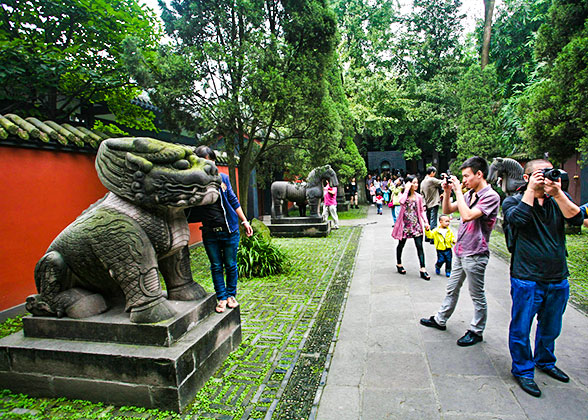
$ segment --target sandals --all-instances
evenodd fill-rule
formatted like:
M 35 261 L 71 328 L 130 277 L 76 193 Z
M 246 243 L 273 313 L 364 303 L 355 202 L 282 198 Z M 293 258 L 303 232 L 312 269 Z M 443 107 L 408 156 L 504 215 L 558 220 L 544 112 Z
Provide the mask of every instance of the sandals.
M 406 274 L 406 271 L 402 265 L 400 266 L 397 265 L 396 267 L 398 272 L 399 273 L 403 275 Z
M 231 309 L 236 308 L 239 304 L 233 296 L 231 296 L 227 298 L 229 299 L 218 301 L 215 310 L 218 313 L 224 313 L 227 307 Z
M 227 306 L 232 309 L 232 308 L 236 308 L 239 304 L 236 300 L 235 297 L 231 296 L 227 298 Z
M 217 302 L 217 304 L 215 310 L 218 313 L 222 313 L 226 310 L 227 304 L 227 300 L 221 300 Z
M 429 274 L 425 271 L 420 271 L 420 277 L 423 279 L 428 281 L 431 278 Z

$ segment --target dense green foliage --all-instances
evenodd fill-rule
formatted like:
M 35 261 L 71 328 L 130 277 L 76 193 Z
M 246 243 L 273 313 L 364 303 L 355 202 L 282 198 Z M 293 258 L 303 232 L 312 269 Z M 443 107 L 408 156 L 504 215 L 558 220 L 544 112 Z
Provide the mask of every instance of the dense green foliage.
M 404 15 L 388 3 L 381 6 L 394 11 L 382 14 L 377 5 L 349 0 L 334 2 L 343 39 L 340 49 L 344 64 L 345 87 L 354 119 L 355 139 L 361 153 L 365 155 L 368 150 L 403 150 L 406 159 L 428 159 L 436 154 L 456 157 L 458 162 L 476 153 L 489 158 L 499 155 L 508 156 L 520 153 L 529 157 L 540 156 L 547 152 L 558 163 L 562 163 L 577 152 L 588 153 L 586 101 L 586 76 L 585 25 L 588 9 L 586 1 L 550 0 L 504 0 L 498 8 L 492 30 L 490 57 L 491 69 L 479 69 L 484 18 L 479 16 L 475 37 L 461 35 L 460 1 L 444 1 L 414 0 L 412 11 Z M 386 40 L 385 44 L 370 42 L 370 31 Z M 396 33 L 389 33 L 389 27 L 395 27 Z
M 0 324 L 0 339 L 7 336 L 22 329 L 23 327 L 22 316 L 16 316 L 16 317 L 8 319 Z
M 161 119 L 167 127 L 228 152 L 231 179 L 236 180 L 234 168 L 239 168 L 239 191 L 242 204 L 247 207 L 249 179 L 254 170 L 262 187 L 284 172 L 302 177 L 314 167 L 330 162 L 343 182 L 366 173 L 364 159 L 370 150 L 402 150 L 406 159 L 426 162 L 456 158 L 461 160 L 474 153 L 490 158 L 521 153 L 531 158 L 547 152 L 560 164 L 576 152 L 588 153 L 586 98 L 586 58 L 588 3 L 584 0 L 504 0 L 497 5 L 492 26 L 488 70 L 479 70 L 484 21 L 482 1 L 475 33 L 465 34 L 462 0 L 413 0 L 410 9 L 393 0 L 374 2 L 362 0 L 181 0 L 161 3 L 166 38 L 163 42 L 153 14 L 133 0 L 101 0 L 91 4 L 76 0 L 55 3 L 33 0 L 17 3 L 13 0 L 3 0 L 0 14 L 0 113 L 19 112 L 56 119 L 83 118 L 93 104 L 105 104 L 126 127 L 153 129 L 153 115 L 129 103 L 143 89 L 162 111 Z
M 144 49 L 153 48 L 159 40 L 155 16 L 136 0 L 98 0 L 90 2 L 78 0 L 55 1 L 29 0 L 23 1 L 3 0 L 0 4 L 0 114 L 14 112 L 62 121 L 68 120 L 75 113 L 79 118 L 84 119 L 88 108 L 97 103 L 104 102 L 116 117 L 118 122 L 130 127 L 153 129 L 153 114 L 129 103 L 141 92 L 132 81 L 122 62 L 122 42 L 128 35 L 133 35 Z
M 588 153 L 588 95 L 588 28 L 586 24 L 588 16 L 588 3 L 584 1 L 579 2 L 573 1 L 556 0 L 550 8 L 545 22 L 539 29 L 535 48 L 536 56 L 542 66 L 538 70 L 540 77 L 537 81 L 527 86 L 519 100 L 519 113 L 524 129 L 523 134 L 528 150 L 536 155 L 547 151 L 557 162 L 562 163 L 577 150 L 583 154 Z
M 447 0 L 441 2 L 428 0 L 416 1 L 413 11 L 407 15 L 402 15 L 391 2 L 373 3 L 342 0 L 334 4 L 343 40 L 339 47 L 344 64 L 345 91 L 349 99 L 355 131 L 355 140 L 361 153 L 365 155 L 368 150 L 403 150 L 405 158 L 417 160 L 438 153 L 449 155 L 454 147 L 457 133 L 455 122 L 459 109 L 459 102 L 456 97 L 458 77 L 470 60 L 459 40 L 461 29 L 460 1 Z
M 457 161 L 461 162 L 473 155 L 483 156 L 487 157 L 504 155 L 500 143 L 496 140 L 500 139 L 499 117 L 498 112 L 499 108 L 498 85 L 495 69 L 493 65 L 488 65 L 482 70 L 478 64 L 473 64 L 462 77 L 458 86 L 458 95 L 460 102 L 460 111 L 458 119 L 458 134 L 456 147 L 457 155 Z
M 165 7 L 162 15 L 167 34 L 173 41 L 157 54 L 147 54 L 131 41 L 126 42 L 128 62 L 140 84 L 148 88 L 154 101 L 164 109 L 167 120 L 196 133 L 206 133 L 199 140 L 208 144 L 223 140 L 216 146 L 228 151 L 230 168 L 239 168 L 239 194 L 242 205 L 247 208 L 249 179 L 252 171 L 260 165 L 271 166 L 277 159 L 285 170 L 288 163 L 296 173 L 305 174 L 314 166 L 328 162 L 339 146 L 347 144 L 345 121 L 346 105 L 345 98 L 337 93 L 339 66 L 336 56 L 337 29 L 334 14 L 324 0 L 282 1 L 247 0 L 227 1 L 204 1 L 182 0 Z M 344 154 L 352 153 L 347 160 L 359 160 L 354 150 L 342 147 Z M 240 156 L 237 163 L 234 152 Z
M 492 28 L 492 41 L 490 49 L 490 60 L 495 66 L 499 82 L 502 84 L 505 96 L 510 96 L 525 85 L 529 83 L 536 68 L 536 61 L 534 57 L 534 39 L 537 31 L 544 22 L 551 0 L 538 0 L 534 1 L 522 0 L 507 0 L 499 11 Z M 481 45 L 481 28 L 478 28 L 479 41 Z

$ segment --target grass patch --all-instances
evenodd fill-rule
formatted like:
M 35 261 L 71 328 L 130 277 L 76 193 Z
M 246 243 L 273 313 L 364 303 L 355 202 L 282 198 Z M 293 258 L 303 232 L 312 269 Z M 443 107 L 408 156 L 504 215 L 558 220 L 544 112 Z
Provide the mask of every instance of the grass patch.
M 569 283 L 570 281 L 570 297 L 573 303 L 586 314 L 588 314 L 588 229 L 583 226 L 580 234 L 571 234 L 566 236 L 568 253 L 568 263 L 570 274 Z
M 25 315 L 20 315 L 13 318 L 8 318 L 2 323 L 0 323 L 0 338 L 2 338 L 21 330 L 23 327 L 22 317 Z
M 340 220 L 363 219 L 367 218 L 369 206 L 365 205 L 359 205 L 359 209 L 351 208 L 347 211 L 343 212 L 338 212 L 338 216 Z

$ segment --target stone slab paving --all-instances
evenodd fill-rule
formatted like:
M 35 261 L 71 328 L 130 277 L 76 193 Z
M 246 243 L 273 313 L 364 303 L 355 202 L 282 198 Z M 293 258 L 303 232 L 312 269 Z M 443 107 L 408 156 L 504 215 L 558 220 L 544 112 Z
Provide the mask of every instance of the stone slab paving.
M 395 250 L 397 242 L 390 237 L 392 220 L 388 211 L 381 216 L 375 215 L 375 207 L 370 207 L 367 219 L 358 223 L 364 224 L 354 274 L 349 290 L 344 314 L 316 414 L 317 420 L 430 419 L 507 419 L 511 420 L 528 419 L 588 420 L 588 317 L 569 305 L 565 315 L 563 331 L 556 343 L 557 364 L 572 377 L 569 384 L 560 383 L 540 372 L 536 373 L 536 381 L 544 393 L 540 399 L 529 396 L 520 389 L 510 374 L 510 358 L 507 342 L 510 308 L 508 263 L 494 255 L 490 259 L 486 274 L 489 316 L 483 342 L 468 348 L 457 347 L 456 342 L 468 328 L 473 309 L 467 286 L 463 288 L 457 308 L 444 332 L 419 326 L 419 319 L 435 314 L 445 294 L 446 277 L 434 275 L 435 250 L 432 245 L 425 244 L 427 267 L 432 276 L 430 283 L 419 278 L 416 250 L 410 239 L 404 250 L 403 261 L 408 274 L 404 276 L 397 274 L 395 267 Z M 355 223 L 359 221 L 341 221 L 342 225 Z

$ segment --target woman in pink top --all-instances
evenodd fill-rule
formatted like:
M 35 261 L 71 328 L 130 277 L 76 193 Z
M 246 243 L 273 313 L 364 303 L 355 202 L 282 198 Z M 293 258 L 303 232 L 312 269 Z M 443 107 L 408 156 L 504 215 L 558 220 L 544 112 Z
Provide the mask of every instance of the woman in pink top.
M 322 216 L 324 220 L 328 220 L 328 214 L 330 213 L 334 220 L 334 229 L 339 229 L 338 221 L 337 208 L 337 187 L 331 187 L 327 179 L 324 189 L 324 207 Z
M 430 280 L 430 275 L 426 272 L 423 245 L 423 234 L 424 230 L 429 228 L 423 204 L 423 198 L 417 191 L 419 183 L 415 175 L 407 175 L 403 194 L 399 197 L 400 209 L 396 223 L 392 232 L 392 237 L 399 240 L 397 248 L 397 269 L 400 274 L 406 274 L 406 271 L 402 265 L 402 252 L 408 238 L 413 238 L 416 247 L 420 265 L 420 277 L 426 280 Z

